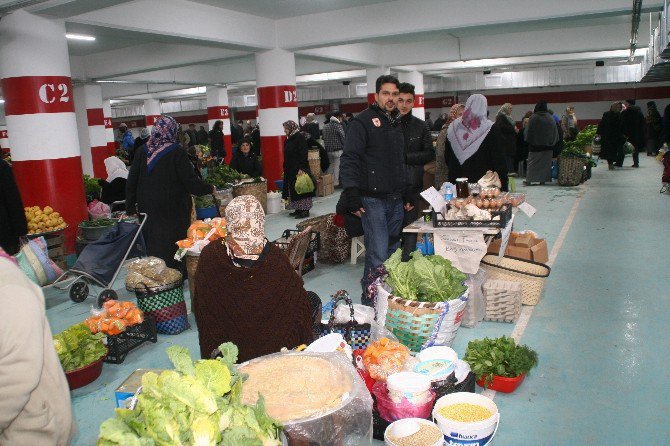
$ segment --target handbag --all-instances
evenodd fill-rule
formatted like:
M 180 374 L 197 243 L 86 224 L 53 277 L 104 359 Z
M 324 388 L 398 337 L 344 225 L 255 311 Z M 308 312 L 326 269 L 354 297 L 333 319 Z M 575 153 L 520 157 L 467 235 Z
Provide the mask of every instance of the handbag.
M 320 334 L 323 336 L 333 333 L 340 333 L 353 350 L 366 348 L 370 342 L 371 330 L 371 324 L 367 323 L 363 324 L 359 324 L 354 317 L 354 308 L 351 298 L 345 290 L 340 290 L 332 296 L 332 306 L 330 318 L 327 324 L 320 322 Z M 335 311 L 338 305 L 342 300 L 349 306 L 351 318 L 349 322 L 337 324 L 335 322 Z

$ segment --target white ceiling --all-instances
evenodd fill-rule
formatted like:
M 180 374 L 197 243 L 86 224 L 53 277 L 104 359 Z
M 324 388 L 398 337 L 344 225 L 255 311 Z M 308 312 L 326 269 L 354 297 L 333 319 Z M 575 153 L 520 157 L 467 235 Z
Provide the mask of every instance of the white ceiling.
M 300 16 L 322 12 L 340 10 L 358 6 L 362 6 L 393 1 L 394 0 L 190 0 L 196 3 L 205 4 L 235 11 L 273 19 L 282 19 Z

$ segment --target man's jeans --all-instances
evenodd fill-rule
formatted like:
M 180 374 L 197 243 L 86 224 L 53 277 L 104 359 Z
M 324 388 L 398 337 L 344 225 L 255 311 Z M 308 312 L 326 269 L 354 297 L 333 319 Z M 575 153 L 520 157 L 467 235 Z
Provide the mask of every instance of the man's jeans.
M 365 265 L 362 283 L 364 295 L 366 290 L 368 274 L 382 265 L 395 250 L 399 248 L 404 213 L 402 197 L 383 199 L 363 196 L 362 203 L 365 211 L 362 215 L 362 223 L 364 232 L 365 256 Z

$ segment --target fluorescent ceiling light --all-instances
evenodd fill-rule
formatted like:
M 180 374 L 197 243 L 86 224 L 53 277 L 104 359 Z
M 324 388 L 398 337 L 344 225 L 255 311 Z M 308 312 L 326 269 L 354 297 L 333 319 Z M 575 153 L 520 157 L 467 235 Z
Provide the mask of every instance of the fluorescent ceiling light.
M 93 41 L 97 39 L 93 36 L 78 34 L 66 33 L 66 38 L 74 40 Z
M 5 100 L 4 99 L 0 99 L 0 104 L 4 104 L 5 102 Z

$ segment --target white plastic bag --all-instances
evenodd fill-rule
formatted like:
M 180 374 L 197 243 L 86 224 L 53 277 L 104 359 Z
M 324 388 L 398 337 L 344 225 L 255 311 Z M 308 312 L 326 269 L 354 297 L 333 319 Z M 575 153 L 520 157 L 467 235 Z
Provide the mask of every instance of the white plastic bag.
M 353 305 L 354 311 L 354 318 L 358 324 L 372 323 L 375 318 L 375 312 L 373 308 L 365 305 L 355 304 Z M 351 318 L 351 311 L 349 307 L 345 305 L 338 305 L 335 311 L 335 322 L 344 324 L 350 322 Z
M 480 268 L 476 274 L 467 274 L 468 277 L 466 281 L 469 291 L 469 296 L 466 308 L 461 323 L 462 326 L 469 328 L 475 328 L 483 319 L 486 312 L 486 302 L 483 294 L 482 287 L 486 280 L 486 272 L 484 269 Z

